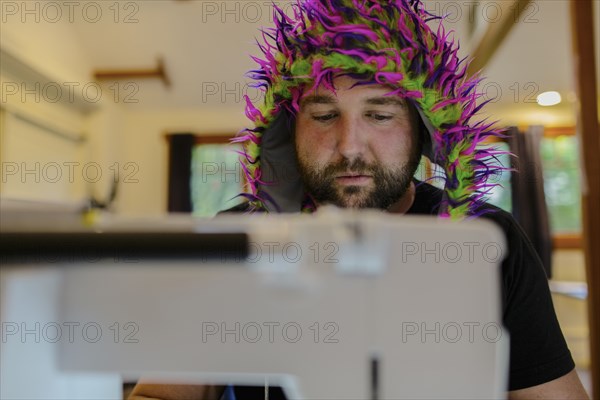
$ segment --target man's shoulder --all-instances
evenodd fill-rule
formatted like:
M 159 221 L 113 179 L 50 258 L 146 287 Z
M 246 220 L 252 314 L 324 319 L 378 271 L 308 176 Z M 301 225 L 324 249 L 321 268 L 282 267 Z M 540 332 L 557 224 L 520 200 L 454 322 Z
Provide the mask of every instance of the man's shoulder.
M 476 213 L 477 217 L 473 216 L 469 218 L 480 218 L 489 220 L 496 224 L 502 230 L 508 241 L 523 240 L 525 236 L 512 214 L 498 207 L 491 204 L 482 202 L 477 209 Z M 406 214 L 429 215 L 437 215 L 444 196 L 443 190 L 426 182 L 415 180 L 416 193 L 414 203 Z

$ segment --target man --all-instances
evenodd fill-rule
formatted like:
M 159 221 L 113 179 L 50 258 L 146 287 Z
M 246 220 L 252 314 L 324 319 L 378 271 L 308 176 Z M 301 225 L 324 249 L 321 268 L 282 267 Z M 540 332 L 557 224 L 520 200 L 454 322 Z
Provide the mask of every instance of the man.
M 488 178 L 499 170 L 486 164 L 494 157 L 495 151 L 475 146 L 487 137 L 500 135 L 491 125 L 473 121 L 478 110 L 476 80 L 465 79 L 466 66 L 457 59 L 457 48 L 447 38 L 442 27 L 435 34 L 425 22 L 435 17 L 425 11 L 419 0 L 305 0 L 296 7 L 294 17 L 287 16 L 279 10 L 275 28 L 264 33 L 265 43 L 260 46 L 265 54 L 265 60 L 255 59 L 261 68 L 251 73 L 265 91 L 265 101 L 258 108 L 248 101 L 247 115 L 256 125 L 236 140 L 245 144 L 245 170 L 251 191 L 244 195 L 249 201 L 226 211 L 309 212 L 327 203 L 342 207 L 373 208 L 392 213 L 431 214 L 454 219 L 482 216 L 498 223 L 506 234 L 509 254 L 503 265 L 503 320 L 511 336 L 509 396 L 514 399 L 537 398 L 587 398 L 574 369 L 574 364 L 555 316 L 545 275 L 538 257 L 523 232 L 510 215 L 481 201 L 489 187 Z M 443 191 L 412 179 L 422 154 L 441 166 L 445 173 L 445 186 Z M 157 391 L 138 389 L 137 393 L 157 397 Z M 207 388 L 187 388 L 199 395 Z

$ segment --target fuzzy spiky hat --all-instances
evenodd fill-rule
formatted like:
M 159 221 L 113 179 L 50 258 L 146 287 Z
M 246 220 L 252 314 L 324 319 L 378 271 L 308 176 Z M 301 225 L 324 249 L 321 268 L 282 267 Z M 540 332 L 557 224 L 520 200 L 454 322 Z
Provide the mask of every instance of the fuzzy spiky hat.
M 440 216 L 456 219 L 480 214 L 479 206 L 493 185 L 487 180 L 502 167 L 491 167 L 486 164 L 501 152 L 495 149 L 476 147 L 488 136 L 501 136 L 501 132 L 492 128 L 492 123 L 472 122 L 472 117 L 485 103 L 477 105 L 480 94 L 476 89 L 479 78 L 466 78 L 467 63 L 457 58 L 458 47 L 445 31 L 442 22 L 435 33 L 428 25 L 429 21 L 440 18 L 426 11 L 420 0 L 297 0 L 292 15 L 286 15 L 282 9 L 274 6 L 274 27 L 262 30 L 262 42 L 257 43 L 265 58 L 252 57 L 260 67 L 248 74 L 265 94 L 261 104 L 254 104 L 246 97 L 246 115 L 254 124 L 254 128 L 244 130 L 233 142 L 244 143 L 242 163 L 250 190 L 242 195 L 250 200 L 251 210 L 290 212 L 311 209 L 310 194 L 305 193 L 297 170 L 293 137 L 293 119 L 299 109 L 299 102 L 304 91 L 313 89 L 320 84 L 331 85 L 333 77 L 343 74 L 368 82 L 384 84 L 392 88 L 393 93 L 410 101 L 417 109 L 422 120 L 423 154 L 445 171 L 444 199 L 440 207 Z

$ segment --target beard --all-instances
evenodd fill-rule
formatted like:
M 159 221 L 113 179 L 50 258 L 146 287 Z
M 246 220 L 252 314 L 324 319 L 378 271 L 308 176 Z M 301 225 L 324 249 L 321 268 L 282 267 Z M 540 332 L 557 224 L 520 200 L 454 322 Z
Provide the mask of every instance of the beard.
M 351 161 L 345 158 L 338 162 L 322 166 L 311 165 L 309 161 L 299 156 L 297 160 L 301 177 L 306 189 L 316 202 L 320 204 L 332 204 L 339 207 L 370 208 L 386 210 L 404 196 L 408 189 L 420 161 L 420 146 L 417 142 L 411 150 L 410 161 L 387 166 L 378 162 L 369 164 L 360 158 Z M 364 186 L 354 185 L 340 186 L 336 181 L 337 176 L 345 174 L 349 172 L 362 175 L 368 175 L 372 178 L 370 183 Z

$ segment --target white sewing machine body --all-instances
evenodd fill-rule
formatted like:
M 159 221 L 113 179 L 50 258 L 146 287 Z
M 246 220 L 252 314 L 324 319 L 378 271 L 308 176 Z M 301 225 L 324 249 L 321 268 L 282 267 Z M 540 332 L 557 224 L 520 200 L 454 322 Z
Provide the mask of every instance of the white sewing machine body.
M 452 223 L 434 218 L 395 216 L 374 212 L 330 210 L 314 218 L 301 215 L 254 216 L 226 215 L 209 221 L 189 218 L 152 221 L 110 220 L 101 225 L 103 232 L 162 230 L 203 233 L 248 232 L 251 252 L 245 260 L 224 254 L 222 259 L 137 259 L 121 255 L 100 260 L 4 264 L 2 272 L 2 398 L 119 398 L 122 379 L 133 380 L 143 377 L 165 382 L 197 384 L 207 382 L 282 386 L 289 398 L 326 399 L 409 398 L 505 398 L 508 368 L 508 334 L 502 327 L 499 265 L 507 250 L 500 230 L 487 220 Z

